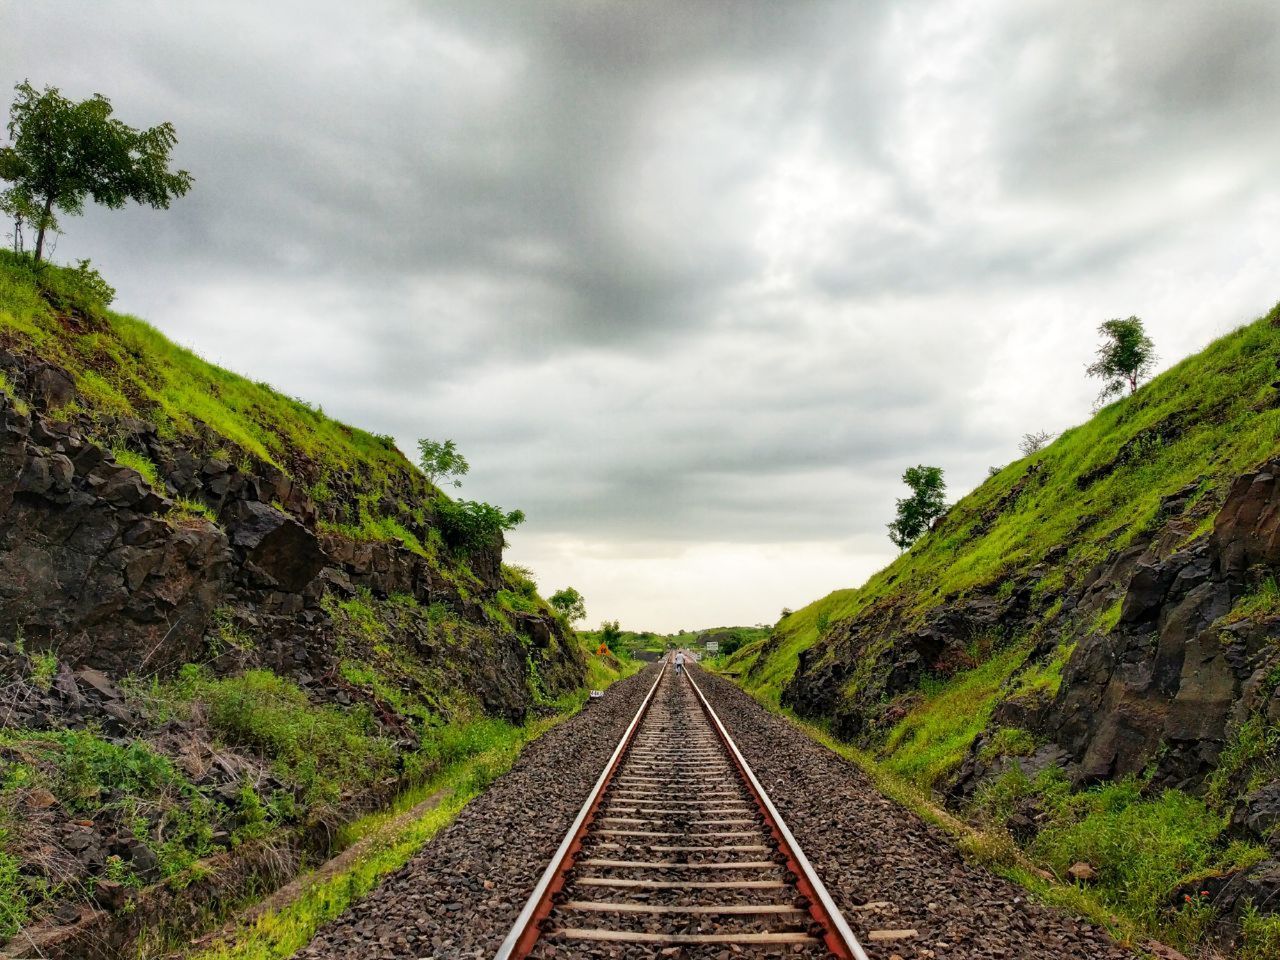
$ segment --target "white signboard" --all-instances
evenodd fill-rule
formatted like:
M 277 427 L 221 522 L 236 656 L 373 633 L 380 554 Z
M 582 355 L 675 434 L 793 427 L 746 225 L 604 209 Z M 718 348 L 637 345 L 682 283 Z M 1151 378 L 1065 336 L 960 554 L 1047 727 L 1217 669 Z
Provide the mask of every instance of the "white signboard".
M 711 653 L 715 653 L 718 651 L 719 645 L 717 641 L 708 641 L 705 645 L 706 652 Z

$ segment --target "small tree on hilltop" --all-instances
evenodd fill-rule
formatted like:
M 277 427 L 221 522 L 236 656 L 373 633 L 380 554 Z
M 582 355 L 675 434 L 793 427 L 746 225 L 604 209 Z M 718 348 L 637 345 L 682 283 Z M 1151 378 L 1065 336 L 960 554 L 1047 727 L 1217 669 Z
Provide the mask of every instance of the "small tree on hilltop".
M 1032 455 L 1042 449 L 1055 434 L 1047 431 L 1034 431 L 1025 434 L 1019 444 L 1019 448 L 1024 457 Z
M 946 510 L 945 495 L 945 484 L 942 468 L 919 465 L 906 469 L 902 478 L 912 491 L 911 496 L 896 501 L 897 517 L 888 525 L 891 542 L 904 551 L 920 538 Z
M 567 587 L 551 595 L 549 602 L 570 624 L 586 618 L 585 602 L 579 591 L 572 587 Z
M 1136 391 L 1139 381 L 1150 373 L 1156 360 L 1153 343 L 1147 335 L 1142 322 L 1138 317 L 1132 316 L 1126 319 L 1112 319 L 1104 322 L 1097 328 L 1103 339 L 1097 350 L 1097 360 L 1087 368 L 1088 375 L 1105 381 L 1096 401 L 1101 405 L 1111 397 L 1122 392 L 1127 384 L 1131 394 Z
M 418 444 L 420 456 L 419 467 L 433 485 L 439 486 L 448 483 L 457 488 L 461 487 L 462 483 L 460 478 L 469 472 L 469 464 L 463 455 L 458 452 L 455 441 L 451 439 L 441 442 L 428 439 L 419 439 Z
M 172 199 L 186 194 L 194 180 L 186 170 L 169 171 L 170 154 L 178 139 L 170 122 L 139 131 L 112 117 L 113 107 L 101 93 L 77 103 L 62 96 L 57 88 L 47 87 L 40 93 L 28 82 L 17 84 L 7 129 L 13 143 L 0 149 L 0 178 L 13 184 L 0 194 L 0 208 L 16 220 L 15 246 L 19 241 L 23 222 L 36 228 L 35 262 L 41 261 L 47 232 L 60 230 L 56 211 L 71 215 L 82 214 L 86 197 L 115 210 L 132 200 L 159 209 L 167 209 Z

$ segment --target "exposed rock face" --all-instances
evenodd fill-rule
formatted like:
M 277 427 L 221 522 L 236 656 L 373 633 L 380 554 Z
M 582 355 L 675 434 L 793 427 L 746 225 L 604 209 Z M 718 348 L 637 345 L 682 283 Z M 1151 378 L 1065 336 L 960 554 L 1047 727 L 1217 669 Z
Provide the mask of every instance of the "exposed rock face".
M 575 646 L 550 616 L 522 615 L 516 632 L 506 633 L 490 620 L 483 603 L 502 587 L 501 544 L 469 558 L 480 587 L 465 595 L 424 557 L 395 542 L 362 542 L 316 531 L 322 512 L 303 488 L 274 466 L 240 458 L 239 465 L 159 437 L 152 423 L 129 418 L 113 423 L 111 433 L 157 466 L 162 483 L 154 487 L 75 426 L 20 411 L 12 399 L 0 393 L 0 640 L 22 637 L 35 649 L 54 648 L 62 661 L 114 675 L 165 671 L 187 662 L 213 662 L 215 669 L 265 665 L 328 698 L 343 692 L 316 678 L 335 676 L 337 638 L 323 599 L 330 593 L 342 599 L 364 588 L 375 598 L 405 595 L 420 603 L 422 614 L 408 614 L 397 638 L 449 683 L 472 694 L 490 712 L 518 722 L 533 703 L 528 674 L 531 655 L 548 694 L 579 686 L 584 669 Z M 60 367 L 0 352 L 0 363 L 37 398 L 36 408 L 56 407 L 70 399 Z M 444 647 L 426 619 L 425 609 L 439 603 L 459 617 L 465 642 Z M 219 651 L 216 619 L 233 622 L 253 637 L 253 655 Z M 343 523 L 361 488 L 355 478 L 327 478 L 342 492 L 325 505 L 326 514 Z M 202 505 L 217 516 L 217 523 L 178 509 L 177 498 Z M 518 633 L 533 639 L 527 652 Z
M 900 609 L 873 610 L 865 617 L 834 624 L 826 646 L 801 651 L 799 669 L 783 693 L 783 701 L 803 714 L 832 717 L 834 732 L 845 739 L 857 739 L 887 728 L 900 719 L 908 705 L 894 699 L 915 691 L 926 674 L 946 675 L 973 664 L 965 647 L 979 636 L 996 643 L 1011 636 L 1027 615 L 1031 596 L 1029 581 L 1003 597 L 983 596 L 953 600 L 934 609 L 920 626 L 907 629 Z M 857 697 L 843 695 L 850 681 L 857 684 Z
M 1214 767 L 1226 741 L 1229 724 L 1245 719 L 1253 710 L 1267 709 L 1274 692 L 1264 683 L 1270 667 L 1280 656 L 1274 641 L 1280 634 L 1280 622 L 1222 622 L 1234 602 L 1263 576 L 1273 574 L 1280 562 L 1280 460 L 1237 478 L 1208 536 L 1161 560 L 1145 555 L 1136 559 L 1124 593 L 1119 626 L 1113 632 L 1084 635 L 1064 671 L 1061 691 L 1038 729 L 1063 746 L 1078 763 L 1078 778 L 1089 780 L 1136 774 L 1154 762 L 1157 784 L 1194 789 Z
M 116 669 L 129 662 L 136 667 L 163 645 L 166 656 L 193 658 L 198 654 L 210 615 L 227 593 L 233 558 L 225 534 L 213 524 L 174 525 L 163 519 L 174 503 L 150 489 L 135 471 L 116 465 L 104 451 L 71 429 L 60 433 L 20 412 L 6 400 L 0 407 L 0 624 L 39 645 L 56 647 L 70 660 Z
M 947 791 L 954 801 L 969 797 L 979 782 L 1015 764 L 1032 773 L 1049 763 L 1062 766 L 1080 783 L 1139 773 L 1154 766 L 1156 785 L 1196 790 L 1217 763 L 1233 725 L 1256 713 L 1280 722 L 1280 693 L 1274 681 L 1280 662 L 1280 618 L 1225 618 L 1240 597 L 1280 570 L 1280 462 L 1280 458 L 1237 478 L 1217 514 L 1212 532 L 1176 550 L 1187 529 L 1174 520 L 1144 542 L 1117 552 L 1062 595 L 1062 612 L 1029 660 L 1046 659 L 1061 641 L 1076 641 L 1056 696 L 1008 699 L 998 704 L 992 726 L 1016 726 L 1033 732 L 1044 746 L 1031 758 L 978 759 L 987 739 L 979 738 Z M 834 626 L 825 643 L 805 651 L 782 699 L 802 714 L 829 717 L 838 736 L 866 741 L 905 715 L 923 675 L 947 676 L 966 666 L 966 645 L 980 636 L 999 646 L 1005 639 L 1026 634 L 1044 615 L 1031 590 L 1045 568 L 1034 568 L 1008 590 L 942 601 L 919 625 L 908 624 L 898 609 L 876 609 Z M 1090 630 L 1098 615 L 1119 602 L 1119 624 L 1111 631 Z M 1194 487 L 1167 499 L 1162 512 L 1176 518 Z
M 308 585 L 325 565 L 326 557 L 314 534 L 300 523 L 278 509 L 258 501 L 240 500 L 224 511 L 223 517 L 228 526 L 232 544 L 244 552 L 244 560 L 286 591 L 299 592 Z

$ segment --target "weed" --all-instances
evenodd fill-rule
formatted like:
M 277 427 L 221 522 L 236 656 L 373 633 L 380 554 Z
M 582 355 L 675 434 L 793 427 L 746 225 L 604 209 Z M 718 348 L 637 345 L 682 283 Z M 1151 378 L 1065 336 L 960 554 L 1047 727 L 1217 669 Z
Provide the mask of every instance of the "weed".
M 1251 902 L 1244 912 L 1242 919 L 1242 929 L 1243 941 L 1238 960 L 1271 960 L 1280 955 L 1280 914 L 1274 913 L 1262 914 Z
M 172 685 L 162 691 L 168 698 L 188 702 L 199 700 L 206 708 L 210 726 L 229 743 L 251 749 L 273 762 L 278 777 L 301 788 L 308 804 L 336 802 L 342 789 L 357 790 L 391 773 L 394 752 L 389 741 L 373 732 L 371 718 L 364 707 L 343 711 L 311 704 L 303 690 L 266 670 L 252 670 L 238 677 L 213 678 L 197 667 L 188 666 Z
M 30 668 L 30 678 L 32 683 L 43 692 L 48 693 L 52 688 L 53 682 L 57 675 L 59 663 L 56 656 L 52 651 L 34 652 L 28 653 L 28 660 Z
M 160 480 L 157 465 L 147 457 L 120 446 L 114 446 L 111 453 L 119 465 L 136 471 L 148 486 L 160 492 L 164 490 L 163 484 Z

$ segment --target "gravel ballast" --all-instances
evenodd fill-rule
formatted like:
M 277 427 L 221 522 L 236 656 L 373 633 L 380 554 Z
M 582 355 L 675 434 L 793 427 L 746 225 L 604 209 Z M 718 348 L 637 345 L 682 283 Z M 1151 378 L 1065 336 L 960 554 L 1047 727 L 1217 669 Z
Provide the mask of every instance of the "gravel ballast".
M 945 834 L 881 794 L 862 770 L 817 742 L 783 718 L 771 714 L 727 680 L 696 669 L 695 678 L 873 960 L 925 958 L 933 960 L 1086 958 L 1090 960 L 1130 960 L 1137 955 L 1115 943 L 1103 930 L 1059 910 L 1031 902 L 1026 890 L 964 861 Z M 873 930 L 917 930 L 917 937 L 877 943 L 869 937 Z M 859 909 L 868 903 L 888 903 L 887 908 Z
M 697 669 L 695 676 L 873 960 L 960 960 L 964 958 L 1079 958 L 1121 960 L 1135 956 L 1095 927 L 1055 909 L 1031 903 L 1025 890 L 965 862 L 943 833 L 881 795 L 861 770 L 816 742 L 787 721 L 769 713 L 727 681 Z M 340 918 L 324 926 L 298 957 L 375 959 L 491 957 L 503 939 L 655 677 L 654 667 L 612 687 L 604 699 L 530 744 L 515 765 L 398 872 Z M 872 940 L 872 931 L 915 929 L 915 937 L 884 941 Z M 685 948 L 654 947 L 651 956 L 693 957 Z M 567 943 L 557 956 L 581 955 Z M 591 957 L 611 955 L 593 948 Z

